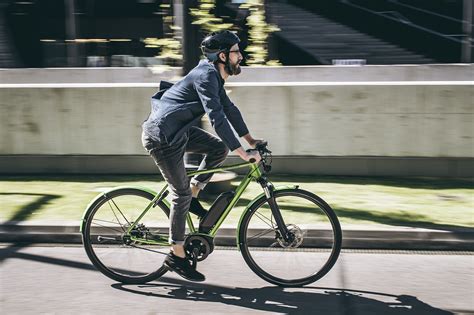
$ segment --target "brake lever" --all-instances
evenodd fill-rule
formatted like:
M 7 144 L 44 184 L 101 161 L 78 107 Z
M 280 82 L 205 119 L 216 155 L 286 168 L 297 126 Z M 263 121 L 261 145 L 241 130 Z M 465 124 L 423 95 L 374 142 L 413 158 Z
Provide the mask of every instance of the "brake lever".
M 268 144 L 268 142 L 266 141 L 259 143 L 256 145 L 256 149 L 260 150 L 265 149 L 266 149 L 266 147 Z

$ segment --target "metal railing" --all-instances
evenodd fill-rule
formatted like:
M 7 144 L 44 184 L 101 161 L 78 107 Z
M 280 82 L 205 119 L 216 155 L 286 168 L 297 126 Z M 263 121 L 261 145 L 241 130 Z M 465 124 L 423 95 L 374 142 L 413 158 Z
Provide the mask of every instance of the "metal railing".
M 341 4 L 342 3 L 379 16 L 408 25 L 412 27 L 426 32 L 437 36 L 445 38 L 458 43 L 463 43 L 462 39 L 466 34 L 447 34 L 439 32 L 417 24 L 412 21 L 397 11 L 377 11 L 361 5 L 351 2 L 351 0 L 341 0 Z M 398 2 L 398 0 L 390 0 L 390 2 L 401 6 L 445 19 L 462 24 L 463 20 L 458 19 L 440 14 L 435 12 L 419 8 L 409 5 Z

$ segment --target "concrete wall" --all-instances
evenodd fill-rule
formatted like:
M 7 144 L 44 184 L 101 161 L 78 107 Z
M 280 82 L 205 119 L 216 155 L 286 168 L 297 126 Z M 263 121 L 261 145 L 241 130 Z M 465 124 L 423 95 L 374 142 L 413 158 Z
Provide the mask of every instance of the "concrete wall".
M 431 84 L 377 85 L 366 84 L 350 85 L 322 85 L 313 83 L 305 85 L 262 85 L 228 86 L 229 95 L 240 108 L 253 134 L 268 139 L 275 155 L 356 156 L 468 157 L 474 156 L 473 123 L 473 85 L 465 83 L 436 85 Z M 0 154 L 143 154 L 139 140 L 141 123 L 149 113 L 149 98 L 155 88 L 143 87 L 49 87 L 37 88 L 31 86 L 19 88 L 0 88 L 0 115 L 2 123 L 0 127 Z
M 285 83 L 270 77 L 274 82 L 231 82 L 226 85 L 231 99 L 239 106 L 253 135 L 269 140 L 281 172 L 290 172 L 295 156 L 304 157 L 304 163 L 298 164 L 298 173 L 341 174 L 349 174 L 366 175 L 407 175 L 472 176 L 474 151 L 474 95 L 473 82 L 464 80 L 442 81 L 386 81 L 356 82 L 338 81 L 330 82 L 314 81 Z M 140 143 L 140 125 L 149 113 L 149 98 L 157 88 L 155 83 L 16 84 L 0 84 L 0 173 L 25 172 L 37 172 L 54 170 L 64 172 L 80 172 L 76 166 L 82 165 L 82 172 L 96 172 L 97 163 L 79 163 L 77 159 L 102 155 L 104 161 L 116 160 L 123 172 L 152 172 L 150 161 L 144 166 L 128 166 L 119 159 L 134 157 L 148 159 Z M 52 161 L 39 163 L 45 156 L 56 156 L 56 168 L 44 167 Z M 325 168 L 314 166 L 323 160 L 334 171 L 330 172 Z M 313 67 L 312 73 L 325 72 L 327 67 Z M 419 173 L 415 165 L 433 165 Z M 462 79 L 467 68 L 460 68 L 457 78 Z M 57 156 L 69 161 L 60 168 Z M 385 67 L 385 73 L 401 71 L 397 68 Z M 347 71 L 359 71 L 365 67 L 354 68 L 342 67 Z M 391 161 L 384 170 L 383 158 Z M 377 168 L 369 162 L 377 160 Z M 327 159 L 340 162 L 329 164 Z M 410 73 L 413 68 L 405 68 Z M 36 160 L 38 165 L 31 165 Z
M 0 154 L 50 154 L 54 155 L 73 154 L 140 154 L 144 153 L 139 140 L 141 123 L 146 117 L 150 110 L 149 101 L 154 89 L 150 88 L 95 87 L 91 88 L 0 88 L 0 118 L 2 122 L 0 126 Z
M 239 76 L 231 77 L 228 82 L 351 82 L 374 81 L 466 81 L 473 80 L 474 74 L 474 64 L 434 64 L 432 65 L 394 65 L 390 66 L 380 65 L 352 66 L 296 66 L 274 67 L 243 67 L 243 71 Z M 24 69 L 0 69 L 0 84 L 43 83 L 157 83 L 161 80 L 178 80 L 181 74 L 181 68 L 163 67 L 154 68 L 66 68 Z

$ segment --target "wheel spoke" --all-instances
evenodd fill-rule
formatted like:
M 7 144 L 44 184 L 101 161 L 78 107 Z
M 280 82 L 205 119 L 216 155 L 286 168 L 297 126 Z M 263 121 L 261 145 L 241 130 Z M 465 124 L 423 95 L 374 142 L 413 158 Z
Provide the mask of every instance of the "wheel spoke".
M 128 246 L 143 250 L 152 252 L 157 253 L 163 255 L 168 255 L 168 253 L 166 253 L 159 251 L 155 250 L 140 246 L 134 245 L 136 244 L 132 244 Z
M 276 231 L 272 228 L 270 229 L 268 229 L 256 234 L 256 235 L 253 236 L 249 238 L 247 238 L 247 241 L 250 241 L 260 237 L 271 232 L 272 231 Z
M 264 215 L 258 212 L 258 211 L 254 213 L 256 214 L 255 215 L 260 218 L 260 220 L 266 224 L 270 227 L 274 229 L 275 227 L 273 223 L 273 219 L 272 221 L 273 215 L 271 215 L 271 219 L 269 219 Z M 267 222 L 268 221 L 270 221 L 270 224 Z M 264 217 L 265 219 L 263 219 Z M 266 219 L 266 221 L 264 220 Z
M 99 219 L 93 219 L 93 221 L 98 221 L 106 223 L 110 223 L 115 225 L 119 225 L 120 226 L 121 224 L 116 222 L 107 220 Z
M 121 227 L 121 228 L 123 231 L 124 232 L 126 231 L 123 226 L 123 225 L 120 221 L 114 210 L 110 204 L 111 203 L 107 202 L 110 208 L 110 209 L 118 222 Z M 129 222 L 125 219 L 127 222 L 127 223 Z M 116 205 L 115 206 L 118 208 Z M 123 214 L 122 215 L 123 217 Z
M 121 233 L 126 232 L 122 229 L 123 230 L 118 230 L 113 228 L 109 226 L 104 225 L 97 223 L 94 224 L 97 225 L 97 226 L 109 229 L 119 233 Z M 93 222 L 98 221 L 100 220 L 97 219 L 93 219 Z

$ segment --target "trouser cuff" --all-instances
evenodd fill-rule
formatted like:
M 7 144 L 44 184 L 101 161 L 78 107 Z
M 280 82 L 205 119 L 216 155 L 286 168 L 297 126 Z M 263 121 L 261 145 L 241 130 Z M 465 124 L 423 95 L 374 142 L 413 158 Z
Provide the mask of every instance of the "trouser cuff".
M 181 241 L 175 241 L 170 238 L 169 241 L 170 244 L 173 245 L 184 245 L 185 242 L 183 241 L 185 240 Z
M 192 180 L 191 178 L 190 184 L 197 187 L 201 190 L 203 190 L 207 184 L 208 183 L 204 183 L 200 182 L 194 178 Z

